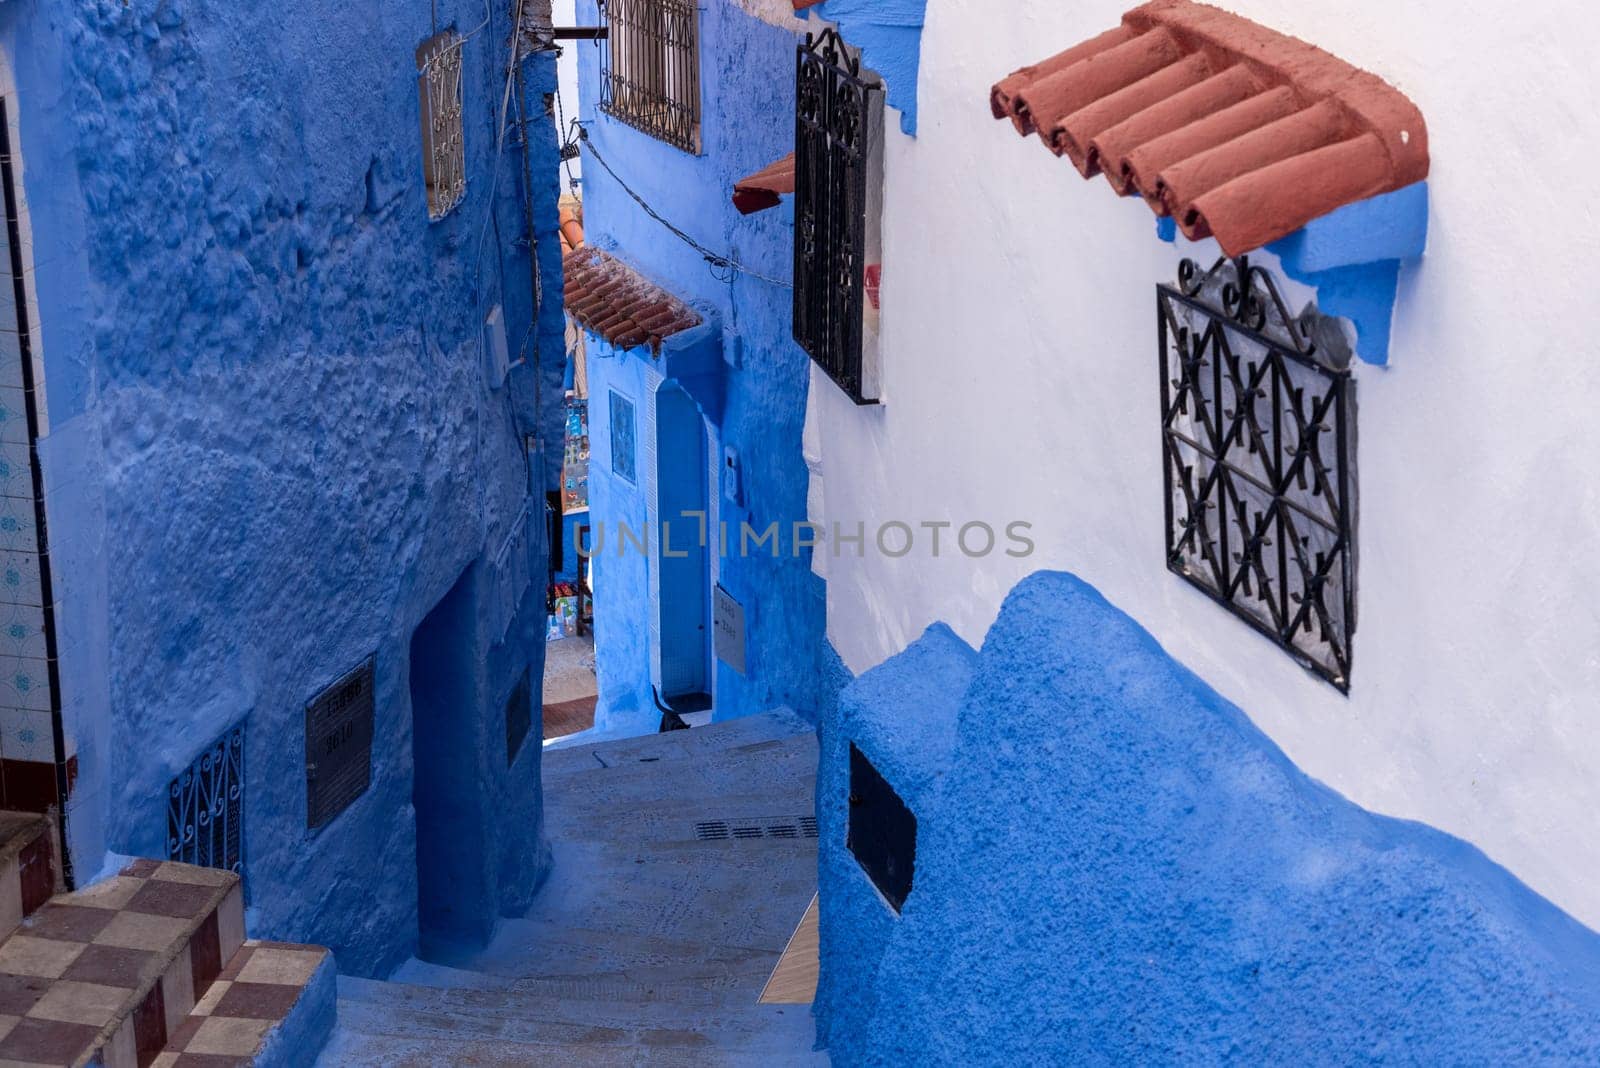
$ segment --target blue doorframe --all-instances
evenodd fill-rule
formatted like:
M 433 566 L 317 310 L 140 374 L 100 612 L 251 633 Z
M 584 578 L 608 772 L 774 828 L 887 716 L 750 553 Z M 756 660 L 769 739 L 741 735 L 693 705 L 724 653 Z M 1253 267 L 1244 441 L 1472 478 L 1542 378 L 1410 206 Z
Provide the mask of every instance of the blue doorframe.
M 659 629 L 661 694 L 664 698 L 710 693 L 709 557 L 705 534 L 709 515 L 707 432 L 699 409 L 683 387 L 668 381 L 655 394 L 655 447 L 657 510 L 661 529 L 652 532 L 652 561 L 658 568 L 657 607 Z

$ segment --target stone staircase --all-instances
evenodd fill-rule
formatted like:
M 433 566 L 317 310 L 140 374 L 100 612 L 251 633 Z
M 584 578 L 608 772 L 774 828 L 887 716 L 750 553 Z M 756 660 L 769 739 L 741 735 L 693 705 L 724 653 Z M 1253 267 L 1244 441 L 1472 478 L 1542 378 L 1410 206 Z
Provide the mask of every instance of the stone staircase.
M 779 712 L 695 729 L 545 752 L 545 816 L 555 857 L 554 873 L 527 918 L 504 921 L 488 949 L 435 963 L 411 962 L 387 981 L 339 978 L 339 1025 L 320 1062 L 327 1066 L 538 1065 L 826 1065 L 826 1055 L 813 1052 L 814 1032 L 809 1005 L 759 1005 L 762 989 L 816 888 L 816 844 L 812 797 L 818 747 L 808 723 Z
M 38 1066 L 104 1065 L 108 1068 L 220 1068 L 225 1065 L 303 1063 L 307 1051 L 318 1048 L 333 1022 L 334 967 L 326 949 L 255 942 L 245 940 L 243 890 L 238 876 L 228 871 L 150 860 L 134 860 L 116 875 L 73 893 L 61 893 L 53 824 L 47 817 L 5 812 L 0 818 L 0 1064 Z

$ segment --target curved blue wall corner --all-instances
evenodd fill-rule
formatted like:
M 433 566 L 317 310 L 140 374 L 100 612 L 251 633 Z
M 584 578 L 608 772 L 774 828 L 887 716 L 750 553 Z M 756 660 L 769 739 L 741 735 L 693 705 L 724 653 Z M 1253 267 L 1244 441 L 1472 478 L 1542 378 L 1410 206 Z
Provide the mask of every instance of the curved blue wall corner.
M 862 51 L 863 63 L 882 77 L 887 87 L 887 103 L 900 112 L 902 131 L 910 136 L 916 133 L 920 48 L 926 0 L 827 0 L 813 9 L 825 20 L 835 23 L 845 40 Z
M 1600 1057 L 1600 939 L 1467 844 L 1423 825 L 1373 815 L 1306 776 L 1241 713 L 1169 656 L 1144 629 L 1071 574 L 1037 573 L 1013 590 L 976 658 L 940 629 L 847 687 L 834 720 L 824 724 L 819 794 L 822 971 L 815 1011 L 834 1063 L 851 1065 L 1153 1063 L 1595 1063 Z M 877 896 L 845 847 L 848 743 L 857 742 L 917 815 L 914 886 L 898 918 Z
M 1426 181 L 1348 205 L 1317 220 L 1267 248 L 1278 256 L 1287 275 L 1316 289 L 1319 311 L 1351 320 L 1357 331 L 1356 353 L 1367 363 L 1387 365 L 1393 308 L 1396 299 L 1401 261 L 1418 259 L 1425 251 L 1429 213 Z

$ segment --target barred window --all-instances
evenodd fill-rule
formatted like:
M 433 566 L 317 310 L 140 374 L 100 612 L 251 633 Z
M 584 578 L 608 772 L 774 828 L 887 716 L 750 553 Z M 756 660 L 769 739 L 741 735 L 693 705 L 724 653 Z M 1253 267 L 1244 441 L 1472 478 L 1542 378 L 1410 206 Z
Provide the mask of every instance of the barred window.
M 422 153 L 429 218 L 435 220 L 443 218 L 464 199 L 466 182 L 465 174 L 461 84 L 461 39 L 454 29 L 441 32 L 423 42 L 416 51 L 418 78 Z
M 601 110 L 608 115 L 689 153 L 698 154 L 701 148 L 701 118 L 699 60 L 699 12 L 694 0 L 602 0 L 601 7 L 608 33 L 601 46 Z
M 1291 317 L 1268 273 L 1242 259 L 1220 261 L 1207 273 L 1186 259 L 1176 285 L 1158 287 L 1168 567 L 1272 640 L 1314 673 L 1348 692 L 1355 616 L 1355 385 L 1348 368 L 1349 355 L 1336 325 L 1311 308 Z
M 204 750 L 169 786 L 167 855 L 170 860 L 206 867 L 219 868 L 242 874 L 244 791 L 244 725 L 234 726 Z
M 635 440 L 635 427 L 634 404 L 615 391 L 609 392 L 611 463 L 613 472 L 630 483 L 636 483 Z
M 881 237 L 883 95 L 881 83 L 861 69 L 859 56 L 831 28 L 818 35 L 809 34 L 798 50 L 795 155 L 796 178 L 793 315 L 793 336 L 814 361 L 858 404 L 875 403 L 878 397 L 877 335 Z

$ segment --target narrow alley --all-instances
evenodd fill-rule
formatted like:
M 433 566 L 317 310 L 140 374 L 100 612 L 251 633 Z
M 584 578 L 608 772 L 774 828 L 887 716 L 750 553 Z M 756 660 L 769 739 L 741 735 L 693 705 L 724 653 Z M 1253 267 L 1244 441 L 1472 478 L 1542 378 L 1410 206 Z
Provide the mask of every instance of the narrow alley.
M 826 1065 L 826 1056 L 810 1052 L 814 1037 L 808 1004 L 760 1004 L 764 988 L 816 889 L 816 825 L 812 810 L 817 752 L 814 731 L 791 713 L 778 712 L 707 727 L 548 752 L 544 767 L 546 818 L 554 856 L 553 875 L 527 916 L 504 923 L 488 948 L 432 963 L 410 962 L 387 982 L 340 976 L 338 1025 L 320 1063 L 327 1066 L 535 1065 Z
M 1595 467 L 1596 240 L 1581 177 L 1600 165 L 1600 7 L 1583 0 L 1070 0 L 0 0 L 0 1068 L 996 1068 L 1600 1064 L 1600 480 Z

